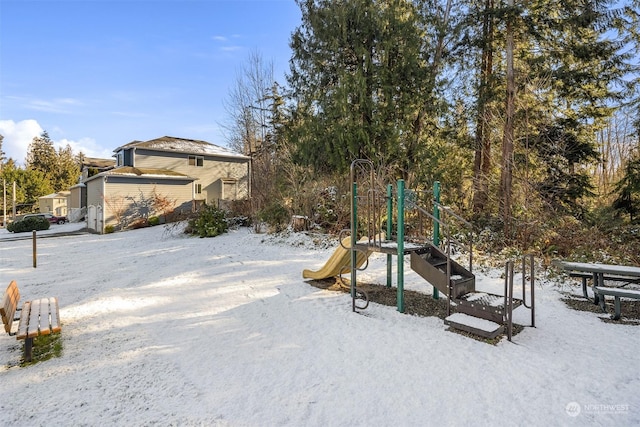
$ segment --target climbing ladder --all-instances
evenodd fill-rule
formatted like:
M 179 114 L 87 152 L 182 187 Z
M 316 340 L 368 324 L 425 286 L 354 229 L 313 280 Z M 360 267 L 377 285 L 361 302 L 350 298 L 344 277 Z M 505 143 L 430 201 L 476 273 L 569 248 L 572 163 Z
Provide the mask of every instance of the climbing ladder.
M 471 231 L 472 225 L 446 207 L 440 204 L 434 187 L 433 214 L 411 200 L 411 208 L 433 221 L 434 236 L 431 243 L 424 239 L 419 244 L 405 241 L 405 192 L 403 179 L 398 181 L 397 192 L 397 211 L 395 240 L 393 230 L 393 195 L 392 186 L 388 184 L 386 194 L 376 187 L 373 163 L 367 160 L 355 160 L 351 166 L 352 193 L 351 198 L 351 291 L 353 312 L 367 307 L 368 300 L 364 306 L 357 304 L 357 299 L 369 299 L 357 287 L 357 256 L 359 252 L 379 252 L 387 254 L 387 286 L 391 287 L 392 265 L 392 256 L 397 256 L 397 309 L 404 313 L 404 256 L 409 255 L 411 259 L 411 268 L 434 287 L 434 298 L 438 298 L 440 292 L 447 297 L 447 315 L 445 322 L 450 328 L 464 331 L 486 338 L 494 338 L 504 332 L 511 341 L 513 326 L 513 310 L 522 305 L 531 310 L 531 326 L 535 326 L 534 313 L 534 260 L 532 255 L 522 258 L 522 299 L 515 298 L 513 294 L 514 262 L 510 261 L 506 263 L 504 295 L 475 291 L 475 276 L 472 272 L 473 256 L 473 247 L 471 239 L 467 245 L 453 238 L 452 221 Z M 470 255 L 468 269 L 452 259 L 452 244 L 463 245 Z M 364 220 L 365 239 L 357 240 L 359 214 Z M 386 228 L 385 238 L 381 238 L 380 229 L 386 208 Z M 368 181 L 364 191 L 358 194 L 358 181 Z M 526 277 L 529 279 L 530 303 L 526 301 Z M 445 249 L 441 248 L 440 231 L 444 231 Z

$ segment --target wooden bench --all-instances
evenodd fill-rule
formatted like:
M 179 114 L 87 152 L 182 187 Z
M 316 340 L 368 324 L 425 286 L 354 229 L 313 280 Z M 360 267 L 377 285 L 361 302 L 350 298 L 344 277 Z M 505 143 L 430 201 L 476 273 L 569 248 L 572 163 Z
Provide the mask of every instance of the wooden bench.
M 621 313 L 620 298 L 640 299 L 640 290 L 626 289 L 617 288 L 599 287 L 595 287 L 593 292 L 601 296 L 600 305 L 602 310 L 606 312 L 606 308 L 605 295 L 614 296 L 615 300 L 614 301 L 615 313 L 612 317 L 613 320 L 619 320 Z
M 4 326 L 6 332 L 11 336 L 15 335 L 18 340 L 25 340 L 24 347 L 24 358 L 27 362 L 31 361 L 33 340 L 37 336 L 61 332 L 58 302 L 56 297 L 43 298 L 24 302 L 22 309 L 18 308 L 18 304 L 20 299 L 20 294 L 16 281 L 11 281 L 2 299 L 0 306 L 0 313 Z M 18 320 L 17 331 L 13 332 L 13 323 Z M 18 311 L 20 314 L 19 319 L 17 316 Z

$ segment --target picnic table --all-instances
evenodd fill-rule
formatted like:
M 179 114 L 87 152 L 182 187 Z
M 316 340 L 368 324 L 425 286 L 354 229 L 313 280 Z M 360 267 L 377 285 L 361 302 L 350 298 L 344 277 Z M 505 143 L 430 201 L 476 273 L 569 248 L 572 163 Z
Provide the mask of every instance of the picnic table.
M 610 281 L 623 282 L 624 286 L 630 283 L 640 283 L 640 267 L 593 263 L 571 262 L 558 260 L 554 260 L 552 264 L 561 269 L 569 273 L 570 276 L 583 278 L 582 287 L 584 297 L 589 299 L 587 292 L 587 278 L 593 279 L 594 303 L 599 303 L 599 293 L 594 291 L 597 288 L 606 288 L 605 281 Z

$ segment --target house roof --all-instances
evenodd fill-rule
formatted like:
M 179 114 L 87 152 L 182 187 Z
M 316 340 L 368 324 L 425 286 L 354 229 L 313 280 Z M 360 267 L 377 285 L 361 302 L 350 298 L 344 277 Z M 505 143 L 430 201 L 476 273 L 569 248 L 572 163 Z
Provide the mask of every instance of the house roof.
M 87 157 L 82 157 L 82 166 L 89 167 L 100 168 L 102 169 L 111 167 L 115 167 L 116 162 L 115 159 L 107 159 Z
M 45 199 L 50 198 L 48 199 L 62 198 L 66 198 L 69 194 L 70 196 L 70 191 L 62 191 L 60 192 L 51 194 L 39 197 L 39 199 Z
M 147 141 L 133 141 L 115 149 L 114 152 L 128 148 L 142 148 L 161 151 L 181 152 L 185 153 L 194 154 L 208 155 L 249 160 L 249 157 L 220 146 L 201 140 L 196 140 L 167 136 L 158 138 Z
M 139 168 L 127 166 L 123 166 L 99 173 L 89 178 L 85 182 L 90 181 L 98 177 L 113 176 L 123 176 L 147 178 L 153 178 L 151 177 L 166 179 L 179 179 L 194 180 L 196 179 L 181 173 L 166 169 L 146 168 Z

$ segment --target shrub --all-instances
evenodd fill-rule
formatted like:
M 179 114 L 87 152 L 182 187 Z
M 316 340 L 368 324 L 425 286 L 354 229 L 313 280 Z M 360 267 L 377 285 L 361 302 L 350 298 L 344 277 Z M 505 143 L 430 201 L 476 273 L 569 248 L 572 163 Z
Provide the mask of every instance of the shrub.
M 154 226 L 159 225 L 160 221 L 160 218 L 157 216 L 151 216 L 148 218 L 148 222 L 149 226 Z
M 197 235 L 202 238 L 205 237 L 214 237 L 226 232 L 228 229 L 228 225 L 225 216 L 225 211 L 205 204 L 198 212 L 196 218 L 189 220 L 188 226 L 185 230 L 185 232 L 193 235 Z
M 259 216 L 260 220 L 266 223 L 277 232 L 281 231 L 286 225 L 289 221 L 289 213 L 287 209 L 281 204 L 277 202 L 272 202 L 272 203 L 261 211 L 260 210 Z
M 47 230 L 50 228 L 50 224 L 48 220 L 42 217 L 30 217 L 25 219 L 11 223 L 6 226 L 8 231 L 17 233 L 20 232 L 26 232 L 36 230 L 36 231 Z
M 115 229 L 114 225 L 106 225 L 104 229 L 104 233 L 107 234 L 109 234 L 114 233 Z

